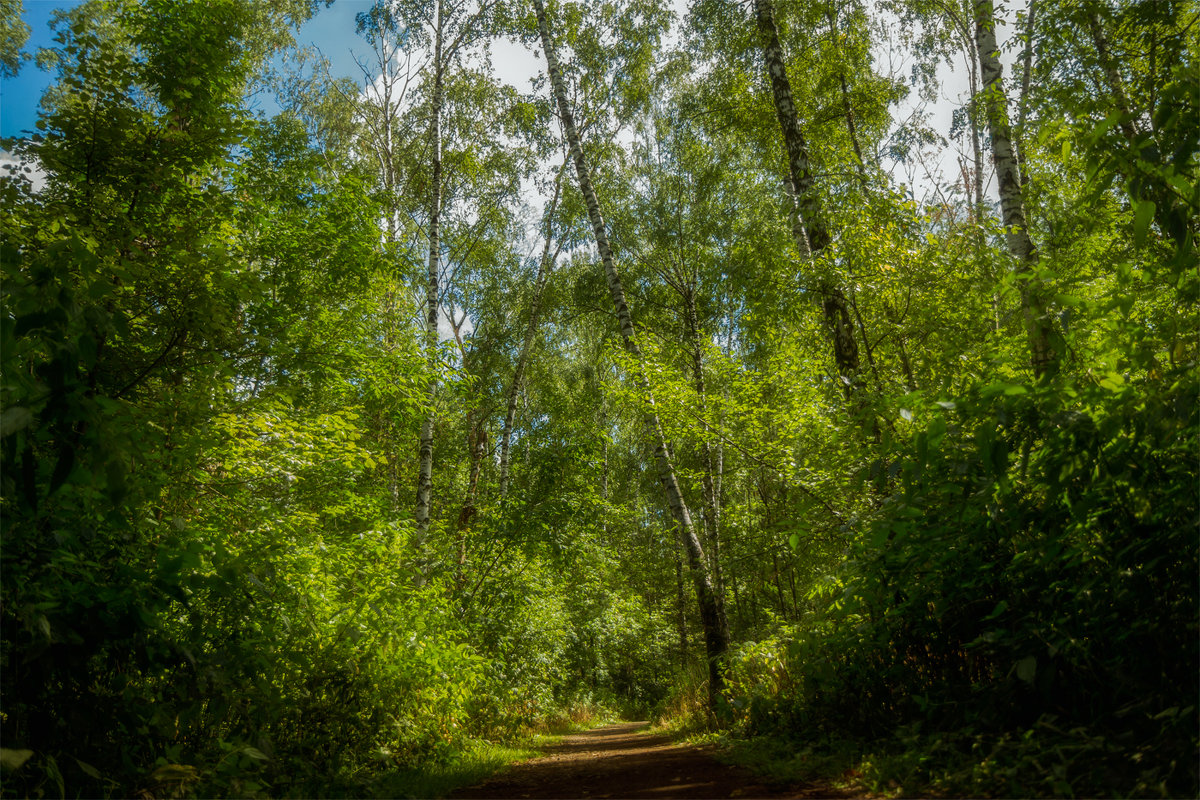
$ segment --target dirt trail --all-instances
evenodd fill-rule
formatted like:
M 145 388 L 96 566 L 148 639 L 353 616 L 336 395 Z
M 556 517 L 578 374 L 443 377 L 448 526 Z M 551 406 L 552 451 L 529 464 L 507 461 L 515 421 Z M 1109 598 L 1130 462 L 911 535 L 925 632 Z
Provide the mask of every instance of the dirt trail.
M 577 798 L 817 798 L 852 798 L 853 794 L 818 785 L 770 786 L 746 770 L 720 763 L 712 757 L 712 748 L 673 743 L 667 736 L 643 733 L 649 723 L 635 722 L 612 725 L 563 738 L 561 743 L 546 750 L 546 756 L 512 766 L 481 784 L 456 791 L 449 796 L 457 800 L 503 798 L 539 800 Z

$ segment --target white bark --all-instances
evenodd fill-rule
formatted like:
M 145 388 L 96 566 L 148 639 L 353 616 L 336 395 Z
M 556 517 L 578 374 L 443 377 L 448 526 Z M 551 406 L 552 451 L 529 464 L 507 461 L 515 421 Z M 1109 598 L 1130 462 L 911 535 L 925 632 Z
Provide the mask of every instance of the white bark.
M 438 283 L 440 268 L 440 226 L 442 179 L 441 144 L 441 118 L 443 99 L 443 28 L 442 3 L 437 0 L 434 24 L 433 94 L 431 100 L 430 143 L 432 164 L 430 185 L 429 238 L 428 269 L 426 291 L 426 320 L 425 345 L 429 384 L 427 395 L 428 409 L 420 430 L 418 484 L 415 517 L 417 542 L 424 542 L 429 528 L 432 488 L 433 435 L 437 382 L 437 366 Z
M 1008 119 L 1007 101 L 1002 82 L 1002 69 L 995 32 L 993 0 L 975 0 L 976 39 L 987 119 L 1008 247 L 1017 262 L 1017 273 L 1021 288 L 1021 298 L 1031 350 L 1031 362 L 1036 376 L 1040 377 L 1054 370 L 1056 355 L 1051 343 L 1053 329 L 1040 296 L 1033 272 L 1038 263 L 1038 255 L 1028 231 L 1019 171 L 1013 148 Z
M 756 20 L 763 47 L 766 66 L 770 78 L 775 109 L 783 138 L 789 167 L 789 186 L 792 191 L 798 218 L 793 225 L 793 233 L 798 249 L 803 257 L 819 255 L 829 243 L 831 238 L 822 213 L 809 162 L 807 143 L 801 131 L 776 25 L 771 0 L 754 0 Z M 858 348 L 844 293 L 827 281 L 822 281 L 817 287 L 820 294 L 824 319 L 832 341 L 837 368 L 849 396 L 858 368 Z
M 637 342 L 634 325 L 617 269 L 589 169 L 569 104 L 561 73 L 549 34 L 543 0 L 534 0 L 540 35 L 552 88 L 575 167 L 579 186 L 587 207 L 596 243 L 617 315 L 624 345 L 635 365 L 635 381 L 648 408 L 646 426 L 654 444 L 659 479 L 684 546 L 696 590 L 702 624 L 704 628 L 710 680 L 710 701 L 714 702 L 721 687 L 719 664 L 728 649 L 729 637 L 727 626 L 721 624 L 724 615 L 718 611 L 723 605 L 712 584 L 703 548 L 697 536 L 687 505 L 682 495 L 646 374 L 643 355 Z

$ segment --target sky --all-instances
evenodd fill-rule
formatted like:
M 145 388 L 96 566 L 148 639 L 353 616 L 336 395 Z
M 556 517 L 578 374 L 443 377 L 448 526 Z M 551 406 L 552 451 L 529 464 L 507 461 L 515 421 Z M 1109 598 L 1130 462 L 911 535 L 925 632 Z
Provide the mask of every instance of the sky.
M 353 55 L 369 56 L 368 48 L 355 32 L 355 15 L 369 8 L 373 0 L 336 0 L 331 7 L 320 9 L 315 17 L 303 26 L 297 36 L 299 43 L 316 47 L 330 60 L 334 74 L 363 79 Z M 35 130 L 39 98 L 51 82 L 51 75 L 39 70 L 32 60 L 26 62 L 16 78 L 0 78 L 0 138 L 27 136 Z M 543 65 L 530 51 L 519 45 L 503 41 L 493 44 L 493 61 L 500 78 L 521 91 L 529 91 L 531 79 Z M 49 24 L 55 9 L 77 6 L 76 0 L 25 0 L 23 18 L 32 30 L 25 51 L 31 54 L 54 43 Z M 942 98 L 930 108 L 930 124 L 943 136 L 948 135 L 952 110 L 960 104 L 966 90 L 966 73 L 960 62 L 954 70 L 942 69 L 939 74 L 943 81 Z M 893 169 L 893 177 L 898 182 L 908 183 L 919 200 L 936 189 L 932 176 L 924 175 L 924 167 L 913 170 Z M 934 172 L 953 182 L 957 173 L 958 154 L 952 145 L 926 165 Z M 889 61 L 897 62 L 902 73 L 905 69 L 902 54 L 881 51 L 876 53 L 877 68 L 887 70 Z M 260 96 L 257 110 L 269 113 L 274 110 L 272 100 Z M 912 108 L 902 105 L 894 111 L 898 119 L 906 116 Z M 687 0 L 671 0 L 681 17 Z M 1006 13 L 1012 19 L 1015 7 L 1025 5 L 1021 0 L 1015 0 Z M 1013 30 L 1012 24 L 999 30 L 1002 37 Z M 1006 73 L 1010 74 L 1012 53 L 1006 59 Z
M 315 46 L 330 60 L 335 76 L 362 77 L 353 55 L 369 56 L 368 48 L 355 31 L 355 16 L 369 8 L 374 0 L 336 0 L 330 8 L 321 7 L 316 16 L 302 27 L 296 38 L 300 44 Z M 0 138 L 24 137 L 34 132 L 40 96 L 51 83 L 52 75 L 38 69 L 34 62 L 26 61 L 16 78 L 0 78 Z M 530 90 L 529 82 L 541 65 L 530 50 L 508 42 L 499 42 L 493 45 L 493 59 L 501 79 L 524 91 Z M 80 3 L 72 0 L 25 0 L 23 18 L 32 30 L 24 51 L 34 55 L 39 48 L 53 46 L 53 33 L 49 26 L 55 9 L 72 8 Z M 261 101 L 263 111 L 270 111 L 265 102 Z

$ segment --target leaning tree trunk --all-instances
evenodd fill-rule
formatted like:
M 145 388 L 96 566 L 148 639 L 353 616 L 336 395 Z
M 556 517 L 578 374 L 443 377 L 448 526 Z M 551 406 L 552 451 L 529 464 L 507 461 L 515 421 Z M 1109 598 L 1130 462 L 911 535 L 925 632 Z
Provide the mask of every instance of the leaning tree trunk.
M 546 212 L 545 241 L 534 288 L 527 325 L 508 395 L 500 449 L 499 472 L 499 491 L 502 498 L 507 495 L 509 481 L 511 440 L 520 389 L 537 325 L 541 299 L 547 281 L 554 267 L 559 250 L 551 251 L 552 233 L 552 221 L 560 196 L 562 174 L 567 165 L 565 161 L 555 180 L 553 196 Z
M 626 301 L 622 282 L 616 267 L 599 205 L 574 119 L 569 106 L 560 68 L 551 43 L 543 1 L 534 0 L 542 46 L 545 53 L 550 80 L 576 171 L 579 187 L 585 201 L 594 235 L 618 318 L 623 342 L 635 365 L 635 380 L 648 409 L 646 425 L 654 443 L 659 479 L 685 548 L 696 591 L 709 665 L 709 682 L 710 703 L 714 705 L 722 686 L 720 665 L 729 647 L 729 630 L 723 623 L 722 599 L 714 589 L 703 550 L 681 491 L 647 377 L 642 353 L 636 341 L 632 317 Z
M 442 177 L 440 125 L 443 99 L 442 28 L 441 1 L 437 2 L 434 36 L 434 82 L 431 103 L 430 140 L 432 167 L 431 173 L 428 270 L 426 292 L 427 315 L 426 320 L 425 344 L 429 383 L 427 398 L 429 407 L 420 432 L 418 487 L 415 516 L 417 541 L 422 543 L 428 534 L 432 487 L 433 433 L 436 391 L 438 306 L 438 285 L 440 266 L 440 224 Z
M 1115 109 L 1121 113 L 1117 125 L 1130 149 L 1130 154 L 1139 157 L 1142 150 L 1150 145 L 1150 141 L 1141 136 L 1118 66 L 1118 62 L 1112 51 L 1097 4 L 1089 3 L 1085 8 L 1088 29 Z M 1160 200 L 1155 203 L 1154 218 L 1162 233 L 1175 239 L 1180 244 L 1185 236 L 1186 225 L 1180 226 L 1172 223 L 1171 204 Z
M 1023 204 L 1023 196 L 1018 165 L 1014 154 L 1008 120 L 1007 100 L 1002 83 L 1002 70 L 995 33 L 995 20 L 992 0 L 975 0 L 976 39 L 987 119 L 1008 247 L 1017 262 L 1017 277 L 1020 285 L 1022 309 L 1025 317 L 1031 352 L 1031 363 L 1037 378 L 1053 372 L 1056 366 L 1056 354 L 1051 344 L 1053 330 L 1033 274 L 1038 262 L 1037 251 L 1029 235 Z
M 790 177 L 789 184 L 794 195 L 799 221 L 793 228 L 796 244 L 802 255 L 818 256 L 829 243 L 831 238 L 823 217 L 810 166 L 807 143 L 801 131 L 776 25 L 771 0 L 755 0 L 755 13 L 771 83 L 774 103 L 784 142 Z M 818 284 L 824 318 L 832 341 L 836 365 L 849 396 L 859 365 L 857 343 L 845 295 L 827 279 Z

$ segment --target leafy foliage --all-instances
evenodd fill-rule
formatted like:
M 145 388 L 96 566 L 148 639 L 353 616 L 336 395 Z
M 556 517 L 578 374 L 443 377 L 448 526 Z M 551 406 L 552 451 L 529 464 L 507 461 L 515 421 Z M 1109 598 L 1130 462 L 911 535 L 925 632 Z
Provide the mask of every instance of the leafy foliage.
M 710 710 L 703 634 L 685 558 L 651 465 L 656 442 L 641 425 L 650 401 L 625 378 L 641 368 L 618 345 L 582 199 L 549 161 L 562 149 L 541 84 L 527 97 L 495 78 L 490 47 L 499 35 L 533 41 L 529 9 L 500 4 L 446 21 L 457 49 L 446 59 L 439 343 L 422 325 L 417 291 L 427 283 L 431 5 L 378 3 L 360 17 L 360 31 L 381 61 L 363 84 L 299 70 L 288 32 L 315 3 L 92 1 L 59 15 L 57 46 L 38 57 L 58 70 L 34 138 L 5 145 L 48 175 L 42 190 L 17 176 L 0 178 L 0 658 L 5 796 L 356 796 L 442 790 L 513 754 L 492 742 L 520 740 L 546 722 L 616 711 L 751 737 L 760 766 L 796 776 L 852 767 L 877 789 L 915 794 L 1192 796 L 1196 793 L 1199 416 L 1196 221 L 1200 216 L 1194 2 L 1039 5 L 1020 27 L 1033 48 L 1016 115 L 1022 194 L 1059 349 L 1057 375 L 1035 380 L 1028 370 L 1022 296 L 999 222 L 962 181 L 920 201 L 889 178 L 886 153 L 941 136 L 895 114 L 906 83 L 872 60 L 881 21 L 863 3 L 778 3 L 776 18 L 832 241 L 815 260 L 798 252 L 777 124 L 754 21 L 738 3 L 697 2 L 673 41 L 670 14 L 656 3 L 549 4 L 555 35 L 634 315 L 657 412 L 733 635 L 724 694 Z M 896 2 L 921 97 L 936 95 L 937 64 L 970 50 L 957 3 Z M 861 367 L 850 377 L 834 364 L 819 293 L 841 286 Z M 420 539 L 413 522 L 419 428 L 434 424 L 432 526 Z M 247 110 L 248 92 L 272 85 L 286 108 L 270 119 Z M 502 486 L 498 453 L 511 398 L 510 473 Z M 22 30 L 13 27 L 0 61 L 15 70 Z M 530 184 L 556 197 L 539 212 Z M 974 97 L 956 123 L 971 129 Z

